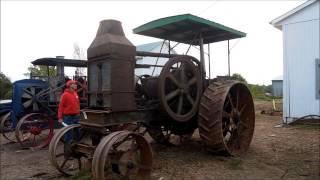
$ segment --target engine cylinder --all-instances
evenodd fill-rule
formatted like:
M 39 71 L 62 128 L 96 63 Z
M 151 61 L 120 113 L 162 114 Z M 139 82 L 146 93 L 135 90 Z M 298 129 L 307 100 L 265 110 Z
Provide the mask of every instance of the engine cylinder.
M 129 111 L 136 110 L 136 107 L 134 95 L 134 71 L 136 50 L 135 47 L 125 36 L 120 22 L 115 20 L 102 20 L 100 23 L 96 36 L 87 51 L 88 61 L 88 81 L 89 107 L 93 107 L 109 109 L 109 107 L 113 111 Z

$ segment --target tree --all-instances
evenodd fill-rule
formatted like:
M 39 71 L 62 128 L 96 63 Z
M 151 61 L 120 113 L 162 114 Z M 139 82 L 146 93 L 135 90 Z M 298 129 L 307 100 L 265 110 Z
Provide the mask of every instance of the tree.
M 48 66 L 36 66 L 32 65 L 28 67 L 28 72 L 23 74 L 26 76 L 30 76 L 30 72 L 33 76 L 48 76 L 47 67 Z M 53 66 L 49 66 L 49 77 L 57 75 L 56 74 L 56 68 Z
M 236 73 L 234 73 L 231 77 L 232 80 L 235 80 L 243 82 L 247 84 L 247 82 L 245 78 L 240 74 Z
M 73 46 L 74 46 L 74 50 L 73 57 L 74 59 L 78 59 L 82 60 L 85 59 L 85 54 L 84 52 L 80 47 L 78 43 L 74 43 Z M 84 76 L 82 75 L 84 75 L 83 68 L 77 67 L 76 70 L 76 75 Z
M 9 78 L 5 76 L 6 75 L 1 72 L 0 73 L 0 99 L 7 99 L 11 98 L 12 94 L 12 84 Z

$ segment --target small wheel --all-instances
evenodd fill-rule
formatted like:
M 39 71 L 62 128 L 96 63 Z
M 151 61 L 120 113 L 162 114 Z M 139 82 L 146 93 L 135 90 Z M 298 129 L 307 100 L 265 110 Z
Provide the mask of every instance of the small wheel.
M 152 161 L 152 152 L 151 147 L 145 138 L 139 134 L 127 131 L 118 131 L 110 134 L 102 139 L 100 143 L 97 147 L 94 153 L 92 164 L 92 172 L 94 179 L 100 180 L 111 179 L 150 179 L 151 175 Z
M 248 150 L 253 135 L 255 123 L 255 115 L 253 99 L 249 89 L 245 84 L 234 81 L 229 81 L 225 82 L 217 82 L 210 85 L 208 87 L 203 94 L 200 105 L 198 123 L 200 136 L 209 148 L 210 151 L 236 156 L 242 154 Z
M 21 146 L 25 148 L 30 147 L 38 149 L 38 148 L 42 148 L 48 145 L 54 133 L 54 123 L 53 119 L 49 117 L 45 114 L 39 113 L 31 113 L 22 117 L 19 121 L 16 127 L 15 132 L 16 137 L 17 141 L 21 144 Z
M 202 82 L 199 65 L 197 60 L 191 57 L 187 56 L 178 56 L 170 59 L 165 65 L 161 72 L 159 77 L 159 81 L 158 90 L 160 103 L 163 109 L 170 117 L 176 121 L 183 122 L 187 122 L 196 115 L 202 91 Z
M 15 130 L 13 126 L 13 124 L 10 118 L 11 116 L 11 112 L 8 112 L 8 113 L 2 116 L 1 119 L 0 130 L 4 138 L 11 142 L 17 142 L 16 139 L 14 131 Z
M 84 136 L 83 132 L 81 132 L 80 125 L 78 124 L 74 124 L 62 128 L 57 131 L 53 137 L 51 143 L 50 141 L 49 150 L 50 162 L 58 171 L 67 176 L 72 176 L 78 173 L 81 169 L 84 163 L 84 158 L 88 158 L 83 155 L 84 154 L 79 153 L 74 150 L 75 145 L 79 143 L 85 139 Z M 65 142 L 64 140 L 64 136 L 68 131 L 72 140 L 69 142 Z M 79 129 L 79 133 L 77 138 L 75 138 L 76 134 L 75 134 Z

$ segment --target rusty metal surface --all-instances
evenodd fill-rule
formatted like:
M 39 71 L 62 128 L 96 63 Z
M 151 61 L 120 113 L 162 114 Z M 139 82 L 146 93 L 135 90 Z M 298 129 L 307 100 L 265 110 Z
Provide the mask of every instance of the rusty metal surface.
M 242 83 L 234 81 L 226 81 L 222 82 L 215 82 L 209 85 L 202 96 L 199 109 L 198 118 L 199 133 L 201 138 L 209 148 L 210 151 L 236 156 L 243 154 L 247 151 L 251 142 L 254 130 L 255 122 L 255 114 L 253 100 L 252 96 L 247 86 Z
M 88 59 L 89 99 L 89 107 L 95 107 L 112 109 L 113 112 L 120 111 L 132 111 L 136 109 L 136 106 L 134 96 L 134 78 L 135 56 L 136 54 L 135 47 L 125 36 L 122 29 L 121 22 L 114 20 L 105 20 L 100 22 L 100 25 L 96 36 L 87 51 Z
M 101 127 L 101 128 L 110 126 L 123 124 L 126 123 L 142 122 L 146 122 L 149 120 L 151 111 L 145 110 L 136 111 L 130 112 L 132 111 L 126 112 L 115 112 L 99 110 L 91 110 L 86 109 L 81 111 L 86 113 L 86 117 L 85 119 L 81 119 L 80 123 L 86 125 L 86 126 Z
M 93 157 L 92 166 L 92 172 L 94 179 L 100 180 L 111 179 L 119 179 L 123 178 L 128 179 L 150 179 L 153 158 L 152 151 L 151 147 L 147 141 L 144 137 L 138 134 L 132 132 L 126 131 L 119 131 L 112 133 L 102 139 L 95 152 Z

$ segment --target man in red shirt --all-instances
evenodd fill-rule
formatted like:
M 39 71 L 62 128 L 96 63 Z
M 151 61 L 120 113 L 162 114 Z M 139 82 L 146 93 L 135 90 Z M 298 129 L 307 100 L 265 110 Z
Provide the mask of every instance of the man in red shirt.
M 67 87 L 61 97 L 58 110 L 58 120 L 61 124 L 63 122 L 69 125 L 74 124 L 78 124 L 80 119 L 80 104 L 78 95 L 76 89 L 77 91 L 77 85 L 76 81 L 70 80 L 66 83 L 66 87 Z M 70 141 L 72 139 L 71 134 L 71 132 L 67 132 L 65 138 L 66 142 Z

